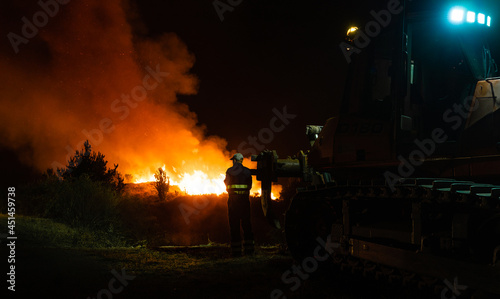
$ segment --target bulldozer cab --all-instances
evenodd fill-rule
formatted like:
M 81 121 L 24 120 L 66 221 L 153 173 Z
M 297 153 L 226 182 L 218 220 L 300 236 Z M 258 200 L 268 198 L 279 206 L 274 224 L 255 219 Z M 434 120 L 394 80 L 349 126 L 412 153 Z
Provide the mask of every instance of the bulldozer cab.
M 345 90 L 339 116 L 329 121 L 335 126 L 335 137 L 329 141 L 333 148 L 333 156 L 329 163 L 351 164 L 357 162 L 394 160 L 395 156 L 411 152 L 415 147 L 414 139 L 425 140 L 440 131 L 440 142 L 431 156 L 456 155 L 462 150 L 462 137 L 474 96 L 477 82 L 497 75 L 497 67 L 490 51 L 488 40 L 492 35 L 492 18 L 488 15 L 487 7 L 469 7 L 423 1 L 408 1 L 401 4 L 401 13 L 396 8 L 370 12 L 370 18 L 365 24 L 350 28 L 343 50 L 349 65 Z M 313 158 L 321 149 L 318 143 L 313 151 Z M 323 162 L 325 153 L 323 149 Z
M 318 240 L 333 240 L 338 246 L 331 260 L 342 268 L 352 266 L 352 272 L 367 273 L 378 266 L 366 266 L 372 263 L 399 270 L 389 274 L 411 272 L 440 279 L 444 276 L 467 277 L 467 286 L 479 288 L 481 293 L 500 294 L 498 283 L 500 272 L 497 266 L 500 254 L 500 131 L 500 78 L 496 78 L 497 68 L 488 44 L 494 23 L 486 7 L 480 6 L 480 1 L 456 6 L 437 1 L 406 1 L 388 0 L 383 7 L 371 11 L 367 20 L 349 28 L 347 40 L 340 46 L 349 65 L 345 91 L 339 115 L 327 120 L 324 126 L 308 126 L 306 132 L 313 144 L 308 152 L 300 151 L 297 156 L 280 159 L 275 151 L 265 151 L 251 158 L 257 162 L 256 174 L 264 189 L 269 190 L 278 177 L 301 177 L 308 185 L 297 190 L 285 215 L 285 233 L 288 247 L 297 261 L 305 261 L 318 246 Z M 268 196 L 262 198 L 264 203 L 271 202 Z M 272 220 L 272 214 L 267 212 L 268 219 Z

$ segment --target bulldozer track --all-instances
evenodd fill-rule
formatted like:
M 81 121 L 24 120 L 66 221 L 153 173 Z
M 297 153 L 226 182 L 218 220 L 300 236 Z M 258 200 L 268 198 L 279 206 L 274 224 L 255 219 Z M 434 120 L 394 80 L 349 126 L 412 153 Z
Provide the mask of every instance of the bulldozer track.
M 355 180 L 318 185 L 300 189 L 290 205 L 286 222 L 295 222 L 299 220 L 299 216 L 294 217 L 293 213 L 313 213 L 308 220 L 321 218 L 332 211 L 337 211 L 330 215 L 333 221 L 340 222 L 339 215 L 340 203 L 362 200 L 404 200 L 425 210 L 426 206 L 433 207 L 435 214 L 448 211 L 448 218 L 455 216 L 456 211 L 477 211 L 492 219 L 498 218 L 500 214 L 500 185 L 486 184 L 460 180 L 437 178 L 407 178 L 401 180 L 391 188 L 384 180 Z M 340 243 L 344 251 L 333 253 L 330 260 L 341 271 L 368 278 L 405 288 L 407 287 L 422 293 L 425 298 L 454 298 L 480 298 L 472 296 L 473 290 L 480 291 L 483 285 L 473 285 L 467 286 L 467 290 L 453 292 L 450 288 L 455 277 L 442 277 L 430 275 L 356 257 L 346 253 L 351 245 L 345 235 L 343 239 L 333 241 Z M 327 237 L 329 222 L 323 224 L 317 220 L 315 225 L 309 226 L 309 230 L 317 230 L 323 239 Z M 291 240 L 291 250 L 293 254 L 294 238 L 290 235 L 297 231 L 297 225 L 304 225 L 307 221 L 300 223 L 285 223 L 287 229 L 292 231 L 287 233 L 287 241 Z M 500 240 L 499 236 L 493 236 L 497 249 L 491 257 L 491 261 L 486 267 L 499 268 L 498 264 L 494 264 L 499 251 Z M 420 244 L 396 244 L 394 247 L 411 251 L 419 251 Z M 464 258 L 453 252 L 445 258 L 465 262 L 469 262 L 474 259 L 469 256 Z M 500 281 L 494 285 L 485 287 L 487 293 L 500 294 Z M 421 217 L 438 217 L 432 214 Z M 308 208 L 312 206 L 318 206 L 320 209 Z M 297 236 L 298 240 L 305 236 Z M 301 255 L 294 255 L 296 259 Z M 500 298 L 494 296 L 490 298 Z

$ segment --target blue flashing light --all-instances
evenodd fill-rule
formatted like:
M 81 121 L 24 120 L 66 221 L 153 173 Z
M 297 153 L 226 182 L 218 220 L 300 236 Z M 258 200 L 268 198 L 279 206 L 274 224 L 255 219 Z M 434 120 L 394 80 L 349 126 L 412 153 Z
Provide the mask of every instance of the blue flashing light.
M 478 21 L 476 21 L 480 24 L 485 24 L 485 15 L 481 13 L 479 13 L 477 17 Z
M 466 21 L 469 23 L 474 23 L 476 18 L 474 17 L 476 17 L 476 13 L 471 11 L 468 11 L 467 14 Z
M 483 25 L 491 26 L 491 17 L 487 16 L 483 13 L 477 13 L 473 11 L 467 10 L 466 8 L 459 6 L 455 6 L 449 11 L 448 18 L 449 22 L 456 25 L 462 24 L 465 22 L 472 24 L 475 23 Z
M 454 7 L 456 8 L 452 8 L 448 17 L 450 22 L 456 24 L 462 23 L 464 21 L 465 9 L 460 7 Z

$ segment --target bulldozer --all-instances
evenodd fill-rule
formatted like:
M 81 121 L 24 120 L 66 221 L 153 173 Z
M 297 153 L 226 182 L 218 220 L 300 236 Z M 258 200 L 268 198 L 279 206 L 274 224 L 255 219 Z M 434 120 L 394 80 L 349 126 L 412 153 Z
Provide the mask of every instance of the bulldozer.
M 306 131 L 311 147 L 290 157 L 282 158 L 273 150 L 266 150 L 251 158 L 257 162 L 256 177 L 261 182 L 263 211 L 273 225 L 280 227 L 278 216 L 272 211 L 271 186 L 281 178 L 300 178 L 306 185 L 298 189 L 285 214 L 284 227 L 288 249 L 298 262 L 314 256 L 319 239 L 332 241 L 337 245 L 330 255 L 330 261 L 344 269 L 378 277 L 398 279 L 403 283 L 427 284 L 435 287 L 454 279 L 466 288 L 487 294 L 500 295 L 500 110 L 500 78 L 490 45 L 494 34 L 494 16 L 489 13 L 488 2 L 473 1 L 456 4 L 438 1 L 390 1 L 380 10 L 371 10 L 366 22 L 349 27 L 345 40 L 338 45 L 348 64 L 345 88 L 338 114 L 326 120 L 325 124 L 307 126 Z M 443 293 L 446 299 L 459 294 L 459 289 Z

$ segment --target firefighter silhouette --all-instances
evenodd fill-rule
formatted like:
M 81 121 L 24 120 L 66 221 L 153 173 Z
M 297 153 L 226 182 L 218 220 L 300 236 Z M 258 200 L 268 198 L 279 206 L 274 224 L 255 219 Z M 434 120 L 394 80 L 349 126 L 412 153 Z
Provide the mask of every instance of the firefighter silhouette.
M 233 257 L 241 256 L 242 252 L 241 236 L 240 231 L 240 225 L 243 230 L 244 242 L 243 241 L 244 253 L 246 255 L 250 255 L 254 253 L 254 239 L 250 217 L 250 205 L 249 196 L 252 185 L 252 178 L 250 170 L 246 167 L 242 165 L 243 159 L 243 155 L 240 153 L 236 153 L 231 159 L 233 162 L 233 166 L 226 171 L 226 177 L 224 181 L 229 195 L 228 202 L 228 214 L 230 231 L 231 245 L 231 252 Z

